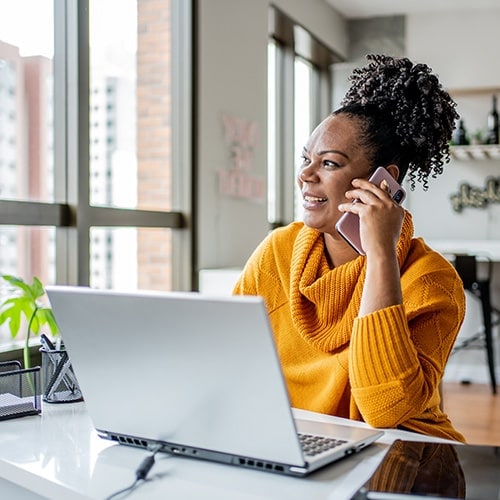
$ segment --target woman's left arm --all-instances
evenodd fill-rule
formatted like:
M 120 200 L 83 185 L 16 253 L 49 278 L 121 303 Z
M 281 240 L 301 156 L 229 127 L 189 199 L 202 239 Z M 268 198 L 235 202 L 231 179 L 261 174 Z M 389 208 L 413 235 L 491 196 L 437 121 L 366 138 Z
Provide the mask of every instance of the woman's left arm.
M 396 427 L 412 417 L 418 417 L 429 407 L 431 399 L 435 394 L 449 356 L 464 317 L 465 307 L 465 296 L 460 279 L 450 264 L 440 255 L 430 252 L 409 266 L 401 277 L 402 302 L 359 316 L 354 323 L 350 347 L 349 373 L 353 397 L 365 421 L 376 427 Z

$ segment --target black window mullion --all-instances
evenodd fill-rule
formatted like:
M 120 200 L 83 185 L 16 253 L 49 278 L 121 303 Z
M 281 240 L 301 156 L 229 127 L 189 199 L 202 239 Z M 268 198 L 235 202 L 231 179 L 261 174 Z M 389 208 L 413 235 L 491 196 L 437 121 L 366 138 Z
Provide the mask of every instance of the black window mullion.
M 64 204 L 18 201 L 0 200 L 0 225 L 19 225 L 42 226 L 69 226 L 71 223 L 71 214 L 68 206 Z
M 103 207 L 96 207 L 92 206 L 87 209 L 88 223 L 88 227 L 138 227 L 161 228 L 170 228 L 181 229 L 186 227 L 184 215 L 180 212 L 169 212 L 115 208 Z

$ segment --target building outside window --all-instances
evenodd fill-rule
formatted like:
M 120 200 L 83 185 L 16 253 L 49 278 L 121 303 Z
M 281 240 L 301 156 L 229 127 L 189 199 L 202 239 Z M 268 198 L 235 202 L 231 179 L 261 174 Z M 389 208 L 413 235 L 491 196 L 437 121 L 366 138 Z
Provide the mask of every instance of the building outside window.
M 88 285 L 98 288 L 189 289 L 191 285 L 189 240 L 184 223 L 190 209 L 185 187 L 190 181 L 190 172 L 172 166 L 189 164 L 189 152 L 182 148 L 190 129 L 185 117 L 189 117 L 189 84 L 181 81 L 190 72 L 190 3 L 179 0 L 20 0 L 0 3 L 0 273 L 16 275 L 30 282 L 35 275 L 45 284 L 62 283 Z M 8 341 L 9 333 L 1 329 L 0 343 Z M 177 265 L 173 265 L 176 254 L 184 256 Z M 10 292 L 3 287 L 0 295 Z

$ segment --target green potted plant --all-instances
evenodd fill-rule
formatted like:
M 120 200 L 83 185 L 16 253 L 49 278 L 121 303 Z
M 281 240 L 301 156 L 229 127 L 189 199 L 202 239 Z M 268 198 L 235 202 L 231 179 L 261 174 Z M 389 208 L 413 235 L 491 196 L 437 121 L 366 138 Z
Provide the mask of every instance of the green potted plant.
M 479 145 L 484 144 L 483 132 L 481 129 L 477 129 L 472 135 L 471 140 L 471 144 L 475 145 Z
M 11 295 L 5 298 L 0 305 L 0 325 L 8 323 L 10 331 L 11 337 L 14 338 L 18 335 L 23 325 L 23 318 L 27 321 L 25 340 L 23 352 L 24 368 L 30 368 L 30 351 L 29 346 L 31 334 L 37 335 L 41 333 L 42 327 L 46 326 L 53 337 L 57 334 L 58 328 L 51 308 L 44 305 L 40 300 L 45 294 L 44 288 L 40 280 L 34 276 L 31 286 L 22 279 L 11 275 L 2 275 L 1 278 L 14 288 L 15 292 Z

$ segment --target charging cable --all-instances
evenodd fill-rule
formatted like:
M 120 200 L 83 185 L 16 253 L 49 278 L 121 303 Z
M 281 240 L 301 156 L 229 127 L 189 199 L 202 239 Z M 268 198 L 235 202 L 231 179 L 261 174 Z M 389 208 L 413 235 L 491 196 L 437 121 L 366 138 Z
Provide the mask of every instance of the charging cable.
M 116 492 L 107 497 L 106 500 L 109 500 L 125 493 L 129 493 L 136 488 L 139 482 L 145 481 L 150 471 L 155 463 L 155 458 L 156 454 L 161 450 L 161 446 L 157 446 L 152 449 L 153 453 L 144 458 L 139 466 L 135 472 L 135 480 L 131 485 Z

